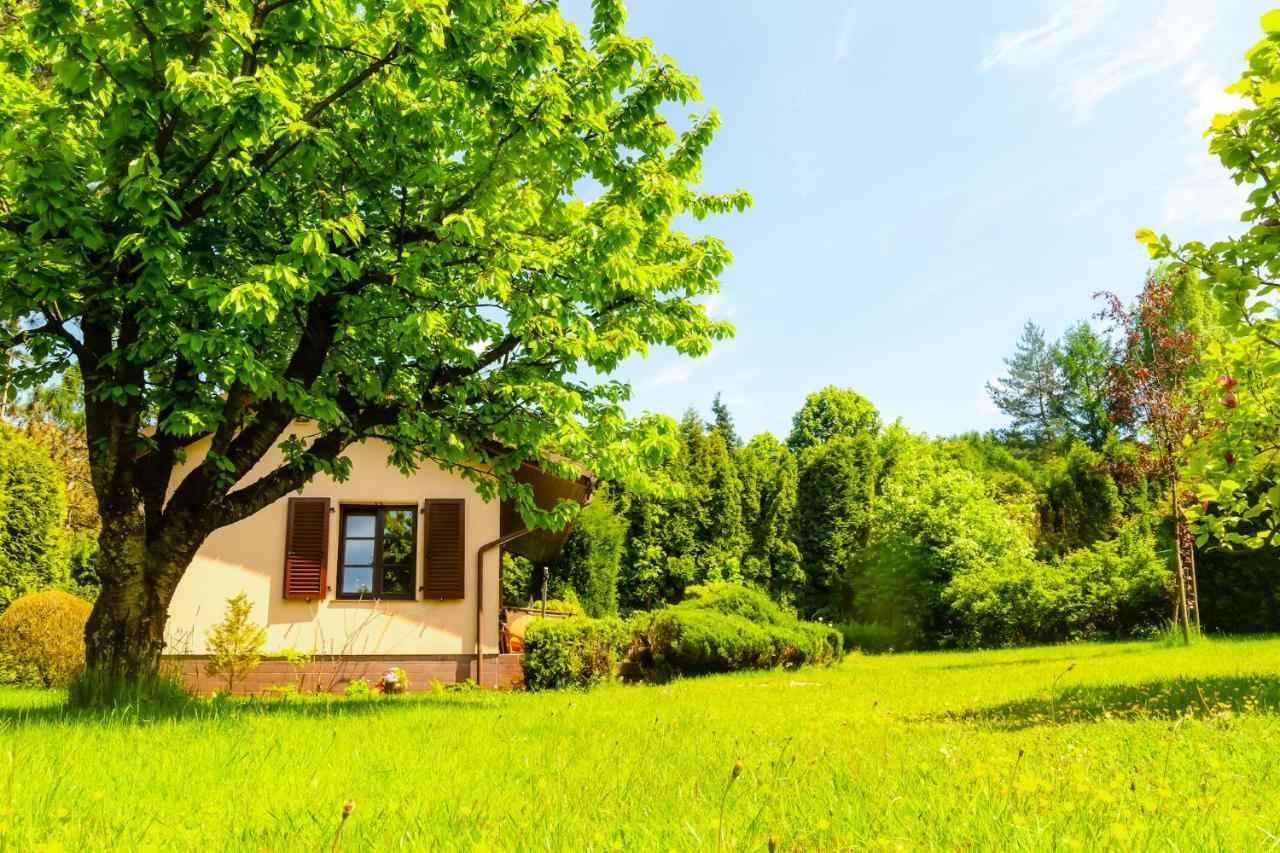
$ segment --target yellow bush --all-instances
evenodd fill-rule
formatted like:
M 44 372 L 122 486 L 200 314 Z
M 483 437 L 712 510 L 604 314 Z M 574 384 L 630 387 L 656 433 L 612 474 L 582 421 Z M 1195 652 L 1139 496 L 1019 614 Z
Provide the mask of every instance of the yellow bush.
M 76 596 L 60 591 L 45 591 L 23 596 L 14 600 L 0 616 L 0 679 L 46 687 L 63 687 L 85 662 L 84 630 L 92 605 Z

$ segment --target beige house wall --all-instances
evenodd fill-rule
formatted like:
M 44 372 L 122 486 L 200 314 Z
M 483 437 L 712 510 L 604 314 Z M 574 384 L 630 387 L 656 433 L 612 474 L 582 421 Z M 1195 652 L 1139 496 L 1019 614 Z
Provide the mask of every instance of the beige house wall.
M 166 654 L 198 655 L 207 653 L 206 631 L 223 617 L 227 598 L 243 591 L 253 602 L 253 620 L 267 628 L 266 654 L 290 648 L 325 655 L 474 655 L 476 632 L 476 551 L 500 536 L 500 503 L 483 501 L 472 484 L 457 474 L 427 464 L 407 478 L 387 463 L 388 449 L 382 442 L 372 441 L 349 448 L 351 467 L 349 479 L 341 484 L 320 475 L 298 495 L 330 498 L 332 509 L 329 527 L 327 583 L 330 589 L 325 601 L 283 601 L 283 576 L 288 498 L 284 498 L 244 520 L 214 532 L 204 543 L 178 586 L 169 611 Z M 466 597 L 462 600 L 361 602 L 335 599 L 340 511 L 343 504 L 406 504 L 421 508 L 425 498 L 461 498 L 465 500 Z M 484 562 L 484 650 L 487 655 L 498 651 L 499 548 L 487 551 Z M 187 463 L 174 474 L 173 486 L 206 455 L 209 442 L 205 440 L 189 447 Z M 281 452 L 275 447 L 245 479 L 248 483 L 280 464 Z M 419 514 L 416 549 L 417 587 L 423 582 L 422 547 L 423 525 Z M 306 438 L 305 423 L 292 429 Z

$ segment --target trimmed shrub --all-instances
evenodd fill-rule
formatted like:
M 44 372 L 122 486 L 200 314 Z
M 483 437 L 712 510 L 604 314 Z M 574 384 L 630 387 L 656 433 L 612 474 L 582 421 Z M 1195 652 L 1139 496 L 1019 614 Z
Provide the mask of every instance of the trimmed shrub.
M 686 600 L 680 605 L 687 609 L 706 609 L 733 616 L 738 616 L 759 624 L 791 624 L 799 621 L 793 614 L 785 610 L 761 591 L 737 584 L 722 582 L 688 587 Z
M 826 663 L 840 658 L 844 642 L 839 632 L 827 626 L 800 621 L 758 591 L 730 584 L 718 584 L 689 590 L 696 596 L 682 603 L 651 614 L 640 614 L 633 622 L 635 637 L 631 658 L 660 675 L 723 672 L 746 669 Z
M 570 687 L 584 687 L 615 678 L 629 643 L 629 636 L 622 622 L 616 619 L 594 619 L 576 616 L 565 619 L 535 619 L 525 633 L 522 663 L 526 687 L 536 690 Z
M 0 680 L 43 687 L 64 687 L 85 662 L 84 631 L 92 607 L 89 603 L 70 594 L 58 591 L 44 591 L 15 599 L 0 617 Z

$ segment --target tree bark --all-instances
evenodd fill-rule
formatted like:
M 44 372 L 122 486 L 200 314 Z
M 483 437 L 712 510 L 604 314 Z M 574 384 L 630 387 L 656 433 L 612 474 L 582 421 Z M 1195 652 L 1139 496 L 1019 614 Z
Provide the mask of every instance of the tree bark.
M 184 528 L 182 537 L 163 536 L 147 538 L 144 505 L 139 498 L 130 510 L 105 513 L 99 540 L 101 590 L 85 627 L 86 668 L 95 675 L 116 681 L 137 682 L 156 676 L 164 649 L 168 608 L 181 576 L 208 531 L 194 525 Z

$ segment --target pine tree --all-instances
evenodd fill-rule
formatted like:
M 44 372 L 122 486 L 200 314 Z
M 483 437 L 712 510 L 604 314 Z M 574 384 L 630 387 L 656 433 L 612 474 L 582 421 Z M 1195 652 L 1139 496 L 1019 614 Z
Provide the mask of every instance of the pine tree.
M 1063 416 L 1064 382 L 1056 354 L 1056 346 L 1047 342 L 1042 329 L 1028 319 L 1012 357 L 1006 359 L 1007 375 L 985 386 L 993 402 L 1011 421 L 1010 432 L 1034 443 L 1053 444 L 1063 432 Z
M 262 647 L 266 638 L 266 629 L 250 621 L 252 603 L 243 591 L 227 599 L 227 610 L 223 621 L 210 628 L 206 635 L 210 653 L 207 672 L 210 676 L 222 675 L 226 677 L 228 694 L 233 691 L 235 683 L 258 666 Z
M 727 406 L 723 401 L 721 392 L 717 392 L 712 403 L 713 422 L 712 427 L 713 431 L 721 435 L 728 447 L 732 450 L 740 449 L 743 443 L 736 429 L 732 416 Z

